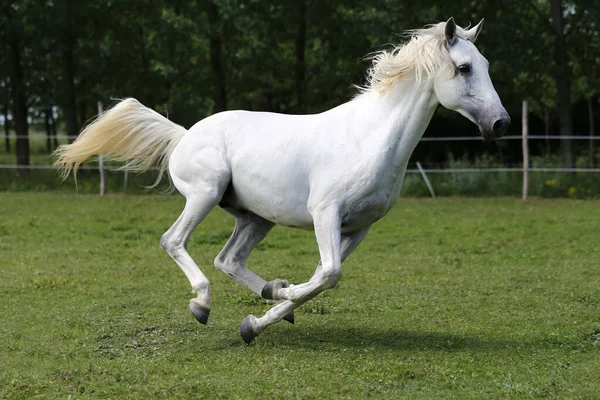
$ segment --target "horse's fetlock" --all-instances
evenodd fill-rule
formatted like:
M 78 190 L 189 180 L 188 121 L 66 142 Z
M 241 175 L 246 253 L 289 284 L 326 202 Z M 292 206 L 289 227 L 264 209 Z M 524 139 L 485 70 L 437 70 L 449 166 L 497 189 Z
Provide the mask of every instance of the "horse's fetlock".
M 199 297 L 203 297 L 207 296 L 210 297 L 210 284 L 207 280 L 207 282 L 203 282 L 197 283 L 192 286 L 192 292 L 194 296 Z

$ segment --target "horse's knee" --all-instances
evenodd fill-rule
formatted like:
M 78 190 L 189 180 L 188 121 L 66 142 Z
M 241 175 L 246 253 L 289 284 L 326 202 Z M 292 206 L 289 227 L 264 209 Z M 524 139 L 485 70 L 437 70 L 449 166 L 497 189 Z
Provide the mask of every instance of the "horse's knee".
M 171 236 L 166 233 L 161 236 L 160 243 L 161 248 L 167 252 L 167 253 L 171 254 L 176 251 L 181 244 L 174 240 Z

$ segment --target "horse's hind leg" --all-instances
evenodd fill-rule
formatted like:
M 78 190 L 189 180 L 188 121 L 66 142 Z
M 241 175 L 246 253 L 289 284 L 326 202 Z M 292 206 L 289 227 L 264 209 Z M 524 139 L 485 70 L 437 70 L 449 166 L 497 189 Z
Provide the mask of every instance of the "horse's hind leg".
M 248 257 L 253 248 L 264 238 L 273 227 L 273 223 L 262 218 L 251 212 L 235 210 L 230 208 L 225 208 L 226 211 L 233 215 L 236 219 L 236 226 L 231 236 L 226 244 L 214 261 L 215 267 L 232 277 L 255 293 L 260 296 L 266 281 L 247 268 L 246 263 Z
M 226 211 L 233 215 L 236 219 L 236 226 L 231 236 L 226 244 L 214 261 L 215 267 L 221 271 L 232 277 L 255 293 L 260 296 L 266 281 L 262 278 L 247 268 L 246 262 L 251 251 L 259 242 L 263 240 L 273 227 L 273 223 L 251 212 L 238 210 L 231 208 L 225 208 Z M 295 321 L 293 312 L 288 315 L 284 316 L 284 319 L 292 324 Z
M 206 324 L 211 309 L 210 286 L 208 280 L 187 252 L 186 246 L 192 232 L 196 227 L 219 201 L 222 195 L 219 191 L 208 191 L 200 194 L 201 190 L 188 197 L 183 212 L 171 227 L 162 237 L 160 242 L 162 247 L 174 260 L 185 274 L 190 282 L 193 291 L 196 297 L 190 300 L 190 310 L 201 324 Z

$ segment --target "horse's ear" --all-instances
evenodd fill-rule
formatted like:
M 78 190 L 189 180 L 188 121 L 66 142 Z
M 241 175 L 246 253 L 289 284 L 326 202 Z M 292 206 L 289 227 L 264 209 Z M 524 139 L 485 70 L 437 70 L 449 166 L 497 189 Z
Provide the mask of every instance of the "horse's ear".
M 477 25 L 465 32 L 465 36 L 470 39 L 473 43 L 475 42 L 478 36 L 481 31 L 483 25 L 484 19 L 482 19 Z
M 448 46 L 449 46 L 453 44 L 456 38 L 456 25 L 454 20 L 453 17 L 450 17 L 447 22 L 445 28 L 445 35 Z

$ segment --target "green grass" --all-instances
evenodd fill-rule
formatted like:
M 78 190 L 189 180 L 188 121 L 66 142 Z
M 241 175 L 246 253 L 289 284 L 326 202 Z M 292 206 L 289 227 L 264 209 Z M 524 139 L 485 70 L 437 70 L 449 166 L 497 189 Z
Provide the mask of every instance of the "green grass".
M 232 229 L 233 218 L 216 209 L 194 233 L 188 249 L 212 282 L 213 308 L 208 326 L 200 326 L 187 309 L 190 292 L 188 281 L 158 244 L 160 236 L 178 216 L 184 202 L 180 196 L 97 196 L 42 193 L 0 193 L 0 398 L 279 398 L 402 398 L 411 399 L 568 398 L 595 399 L 600 391 L 600 203 L 563 200 L 522 202 L 511 199 L 405 199 L 374 227 L 365 241 L 346 262 L 340 285 L 296 310 L 296 326 L 283 322 L 266 330 L 248 347 L 239 336 L 239 323 L 248 314 L 260 315 L 269 308 L 248 290 L 212 267 L 212 261 Z M 318 257 L 312 232 L 276 228 L 252 254 L 248 265 L 266 279 L 285 278 L 295 283 L 305 281 L 312 273 Z

